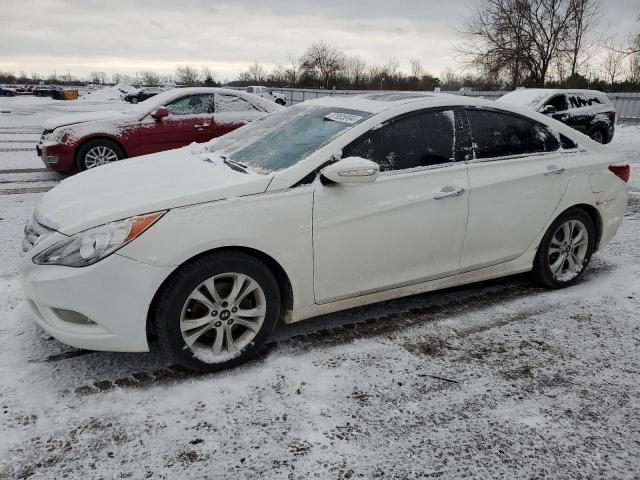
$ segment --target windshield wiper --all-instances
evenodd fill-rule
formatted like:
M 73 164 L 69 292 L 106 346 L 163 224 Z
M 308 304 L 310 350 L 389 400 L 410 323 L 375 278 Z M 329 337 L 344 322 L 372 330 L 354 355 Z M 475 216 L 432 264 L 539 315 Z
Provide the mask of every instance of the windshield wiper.
M 246 169 L 246 165 L 241 164 L 241 163 L 230 160 L 229 160 L 225 157 L 220 157 L 222 158 L 224 163 L 232 169 L 236 171 L 238 171 L 242 173 L 248 174 L 247 170 Z

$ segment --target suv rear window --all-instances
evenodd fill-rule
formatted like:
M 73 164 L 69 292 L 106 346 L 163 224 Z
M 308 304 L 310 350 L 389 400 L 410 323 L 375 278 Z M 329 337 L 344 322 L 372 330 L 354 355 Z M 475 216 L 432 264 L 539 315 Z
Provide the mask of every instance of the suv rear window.
M 560 149 L 560 143 L 557 137 L 546 126 L 523 117 L 490 110 L 474 109 L 467 109 L 467 115 L 469 120 L 474 150 L 474 157 L 478 159 L 554 151 Z

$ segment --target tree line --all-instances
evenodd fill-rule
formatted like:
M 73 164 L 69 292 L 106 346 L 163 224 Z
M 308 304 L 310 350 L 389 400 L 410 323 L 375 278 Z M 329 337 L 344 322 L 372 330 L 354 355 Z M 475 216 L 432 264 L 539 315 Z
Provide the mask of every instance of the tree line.
M 264 85 L 274 87 L 375 90 L 432 90 L 438 86 L 444 91 L 459 90 L 465 87 L 477 90 L 506 90 L 518 87 L 543 87 L 593 88 L 610 91 L 638 91 L 640 87 L 640 33 L 630 33 L 622 38 L 599 34 L 603 6 L 600 0 L 475 0 L 469 14 L 464 19 L 458 31 L 460 40 L 455 44 L 456 59 L 461 66 L 459 70 L 448 69 L 436 76 L 428 72 L 421 58 L 408 58 L 408 68 L 402 69 L 398 58 L 391 58 L 385 64 L 371 63 L 359 55 L 348 55 L 340 48 L 323 41 L 314 42 L 300 54 L 288 53 L 286 62 L 269 69 L 255 61 L 235 79 L 220 81 L 210 66 L 177 65 L 173 74 L 161 74 L 151 71 L 142 71 L 132 75 L 91 72 L 84 82 L 99 84 L 116 84 L 121 82 L 138 85 L 231 86 Z M 69 74 L 51 74 L 45 78 L 41 75 L 0 71 L 0 83 L 83 83 Z

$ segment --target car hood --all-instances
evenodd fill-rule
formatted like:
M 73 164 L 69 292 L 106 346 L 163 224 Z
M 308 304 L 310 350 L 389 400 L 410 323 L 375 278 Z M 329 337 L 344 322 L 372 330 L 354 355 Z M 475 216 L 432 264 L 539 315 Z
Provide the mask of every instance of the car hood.
M 252 172 L 246 173 L 232 169 L 213 153 L 192 153 L 190 146 L 166 152 L 134 158 L 95 168 L 66 179 L 46 194 L 37 208 L 36 216 L 48 226 L 66 235 L 70 235 L 95 226 L 136 215 L 201 203 L 265 192 L 272 177 Z
M 43 126 L 45 130 L 53 130 L 59 127 L 76 124 L 95 121 L 114 120 L 125 120 L 131 118 L 131 114 L 119 111 L 103 111 L 99 112 L 91 112 L 65 115 L 52 118 L 44 122 Z

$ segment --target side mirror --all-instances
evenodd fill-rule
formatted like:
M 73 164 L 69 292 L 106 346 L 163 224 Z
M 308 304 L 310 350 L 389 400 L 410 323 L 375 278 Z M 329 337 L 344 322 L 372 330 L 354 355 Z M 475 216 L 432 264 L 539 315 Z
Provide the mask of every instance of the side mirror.
M 165 117 L 169 117 L 169 112 L 167 108 L 165 107 L 160 107 L 155 110 L 155 112 L 151 116 L 157 120 L 160 120 Z
M 332 182 L 342 184 L 370 183 L 375 181 L 379 172 L 379 166 L 375 163 L 366 159 L 358 157 L 348 157 L 326 167 L 321 171 L 321 175 Z
M 547 115 L 555 114 L 557 112 L 556 108 L 552 105 L 545 105 L 542 110 L 541 113 Z

